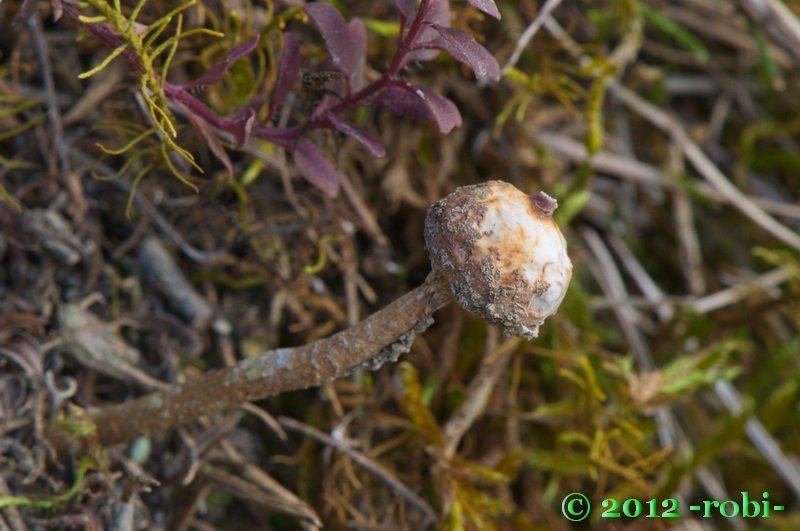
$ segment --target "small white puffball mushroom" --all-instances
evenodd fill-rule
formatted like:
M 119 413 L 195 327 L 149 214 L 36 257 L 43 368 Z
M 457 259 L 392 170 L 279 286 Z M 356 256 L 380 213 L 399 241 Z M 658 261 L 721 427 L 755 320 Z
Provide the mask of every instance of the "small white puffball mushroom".
M 464 309 L 482 316 L 491 323 L 503 325 L 506 334 L 535 338 L 543 321 L 555 312 L 563 299 L 572 276 L 572 265 L 566 251 L 566 241 L 552 217 L 558 202 L 543 192 L 530 197 L 510 184 L 498 180 L 459 188 L 429 208 L 425 223 L 425 239 L 434 271 L 443 275 L 447 280 L 455 298 Z

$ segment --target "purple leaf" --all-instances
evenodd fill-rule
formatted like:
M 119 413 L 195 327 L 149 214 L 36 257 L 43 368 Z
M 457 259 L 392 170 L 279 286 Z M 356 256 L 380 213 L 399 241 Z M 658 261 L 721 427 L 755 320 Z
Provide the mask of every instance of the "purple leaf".
M 305 138 L 300 138 L 297 143 L 293 152 L 295 163 L 301 175 L 309 182 L 321 190 L 330 197 L 335 197 L 338 193 L 340 182 L 338 174 L 332 165 L 322 154 L 313 142 Z
M 250 136 L 256 117 L 256 113 L 255 109 L 251 107 L 247 107 L 243 112 L 231 119 L 226 120 L 228 123 L 223 129 L 233 135 L 236 140 L 236 147 L 241 148 Z
M 272 115 L 280 106 L 296 81 L 300 70 L 300 64 L 299 45 L 295 37 L 289 33 L 284 33 L 284 47 L 283 52 L 279 61 L 277 76 L 273 89 L 269 109 L 269 114 Z
M 403 18 L 407 21 L 412 20 L 415 14 L 418 7 L 418 2 L 415 0 L 392 0 L 393 4 L 400 13 Z
M 418 96 L 413 90 L 406 89 L 399 86 L 390 86 L 385 89 L 375 98 L 374 103 L 385 107 L 396 115 L 414 119 L 429 120 L 433 120 L 434 118 L 430 110 L 423 99 Z
M 431 113 L 441 132 L 445 134 L 449 133 L 453 128 L 462 125 L 462 120 L 458 109 L 452 101 L 424 87 L 417 87 L 417 94 L 421 93 L 420 95 L 427 105 Z
M 194 112 L 179 101 L 173 101 L 176 106 L 190 121 L 195 129 L 201 136 L 204 140 L 213 154 L 220 160 L 227 170 L 229 177 L 233 177 L 233 167 L 231 161 L 213 127 L 202 117 Z
M 334 112 L 325 111 L 324 116 L 336 130 L 343 134 L 352 137 L 361 143 L 376 157 L 383 157 L 386 153 L 385 147 L 377 139 L 364 129 L 349 123 L 345 121 Z
M 347 24 L 341 14 L 331 5 L 319 2 L 306 5 L 305 10 L 308 15 L 317 26 L 326 44 L 330 56 L 336 68 L 345 74 L 350 86 L 355 79 L 357 86 L 360 82 L 360 78 L 365 60 L 366 44 L 366 31 L 362 22 L 358 21 Z
M 497 7 L 494 0 L 467 0 L 470 4 L 482 12 L 494 18 L 499 20 L 501 16 Z
M 354 92 L 361 88 L 363 81 L 363 73 L 366 61 L 366 49 L 367 37 L 366 28 L 362 20 L 357 18 L 352 18 L 348 25 L 353 56 L 350 60 L 350 70 L 348 74 L 349 88 L 350 92 Z
M 431 48 L 443 50 L 472 69 L 478 79 L 488 78 L 495 82 L 500 79 L 500 69 L 496 60 L 485 48 L 466 33 L 459 29 L 440 26 L 432 26 L 440 34 L 440 38 L 418 45 L 424 48 Z
M 425 119 L 435 121 L 441 133 L 448 134 L 455 126 L 460 126 L 462 122 L 460 114 L 456 106 L 450 100 L 423 87 L 396 84 L 389 87 L 380 93 L 375 100 L 376 104 L 383 106 L 398 115 L 418 119 Z
M 236 61 L 254 50 L 258 43 L 260 38 L 257 36 L 249 41 L 233 48 L 225 57 L 221 62 L 215 64 L 202 75 L 193 81 L 182 86 L 188 90 L 203 85 L 214 84 L 221 81 L 227 71 Z
M 450 5 L 448 0 L 430 0 L 428 3 L 428 7 L 427 12 L 423 13 L 424 21 L 430 24 L 445 26 L 449 26 L 451 17 Z
M 439 33 L 432 25 L 445 27 L 449 27 L 450 23 L 451 13 L 448 0 L 431 0 L 428 5 L 427 13 L 424 14 L 424 20 L 426 24 L 419 32 L 413 43 L 410 43 L 412 47 L 417 46 L 420 48 L 409 54 L 406 62 L 411 61 L 429 61 L 435 59 L 438 55 L 438 51 L 430 49 L 422 49 L 423 47 L 419 45 L 435 40 L 439 37 Z
M 208 125 L 229 133 L 234 136 L 237 142 L 237 147 L 241 147 L 249 137 L 255 122 L 256 112 L 251 105 L 246 108 L 236 116 L 229 118 L 220 117 L 203 103 L 190 94 L 182 85 L 166 82 L 163 87 L 171 103 L 178 105 L 191 119 L 192 115 L 199 117 Z

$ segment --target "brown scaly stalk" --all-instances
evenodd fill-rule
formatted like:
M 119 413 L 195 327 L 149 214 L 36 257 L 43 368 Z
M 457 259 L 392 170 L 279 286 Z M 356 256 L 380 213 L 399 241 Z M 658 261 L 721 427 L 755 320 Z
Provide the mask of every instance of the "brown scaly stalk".
M 89 409 L 89 418 L 96 427 L 96 437 L 91 442 L 106 446 L 130 441 L 138 436 L 161 432 L 211 414 L 220 413 L 247 402 L 258 400 L 283 392 L 311 387 L 363 368 L 372 370 L 408 351 L 415 333 L 423 331 L 432 323 L 432 313 L 454 299 L 467 310 L 482 316 L 491 323 L 503 325 L 507 334 L 535 338 L 543 321 L 555 312 L 563 298 L 572 275 L 572 265 L 566 253 L 566 242 L 551 216 L 558 203 L 543 192 L 530 197 L 506 182 L 491 181 L 460 188 L 431 207 L 425 218 L 425 243 L 431 255 L 433 271 L 423 284 L 358 324 L 332 336 L 301 347 L 277 349 L 127 403 Z M 54 422 L 48 432 L 53 446 L 59 452 L 67 449 L 74 440 Z
M 233 366 L 197 377 L 163 391 L 153 393 L 130 402 L 90 409 L 87 414 L 97 429 L 96 434 L 99 445 L 108 446 L 130 441 L 139 436 L 161 432 L 195 420 L 206 415 L 220 413 L 249 401 L 259 400 L 283 392 L 307 388 L 348 374 L 360 368 L 374 369 L 408 351 L 415 333 L 423 331 L 432 323 L 432 313 L 452 301 L 447 283 L 440 274 L 432 273 L 423 284 L 359 323 L 337 334 L 300 347 L 276 349 L 242 361 Z M 53 423 L 49 428 L 49 437 L 55 449 L 60 453 L 69 447 L 72 438 Z

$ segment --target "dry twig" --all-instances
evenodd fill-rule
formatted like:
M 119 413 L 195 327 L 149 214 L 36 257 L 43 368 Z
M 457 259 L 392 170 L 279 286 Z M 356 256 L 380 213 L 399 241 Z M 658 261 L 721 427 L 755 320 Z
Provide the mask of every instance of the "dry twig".
M 401 482 L 395 478 L 392 472 L 342 441 L 329 436 L 315 428 L 286 417 L 279 417 L 279 421 L 286 429 L 297 432 L 323 443 L 342 452 L 367 470 L 386 484 L 422 513 L 427 523 L 437 522 L 437 517 L 430 505 L 413 492 Z

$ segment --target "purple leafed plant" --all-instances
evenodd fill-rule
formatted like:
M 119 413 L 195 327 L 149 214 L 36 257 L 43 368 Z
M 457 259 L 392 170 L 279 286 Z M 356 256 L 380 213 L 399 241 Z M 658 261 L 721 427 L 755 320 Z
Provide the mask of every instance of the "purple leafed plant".
M 346 21 L 332 5 L 320 2 L 306 4 L 305 12 L 318 29 L 326 46 L 331 64 L 337 75 L 323 82 L 324 95 L 304 122 L 286 127 L 279 127 L 257 120 L 258 111 L 265 102 L 252 102 L 233 116 L 219 116 L 194 95 L 200 88 L 220 82 L 233 63 L 258 47 L 258 38 L 234 47 L 221 62 L 214 65 L 198 78 L 188 83 L 163 82 L 164 97 L 177 109 L 185 115 L 229 173 L 234 171 L 216 131 L 229 133 L 239 148 L 252 136 L 277 145 L 292 153 L 297 169 L 304 178 L 331 197 L 338 193 L 340 180 L 337 171 L 307 135 L 314 130 L 330 129 L 354 138 L 376 157 L 386 155 L 385 147 L 369 131 L 348 121 L 347 112 L 362 106 L 381 106 L 400 116 L 433 121 L 443 134 L 461 124 L 461 115 L 453 102 L 423 86 L 416 85 L 402 76 L 403 68 L 412 61 L 431 61 L 442 51 L 472 69 L 478 79 L 500 80 L 500 70 L 497 62 L 485 48 L 465 32 L 450 26 L 450 7 L 447 0 L 392 0 L 400 18 L 400 28 L 395 51 L 389 66 L 378 78 L 367 83 L 364 77 L 367 43 L 365 24 L 358 18 Z M 293 34 L 283 33 L 283 48 L 273 89 L 266 103 L 269 117 L 275 115 L 300 76 L 300 47 Z M 116 49 L 125 44 L 124 39 L 115 33 L 108 24 L 84 18 L 75 6 L 65 3 L 64 10 L 108 46 Z M 500 15 L 493 0 L 468 0 L 478 10 L 499 19 Z M 127 49 L 120 54 L 141 74 L 143 70 L 141 58 Z

